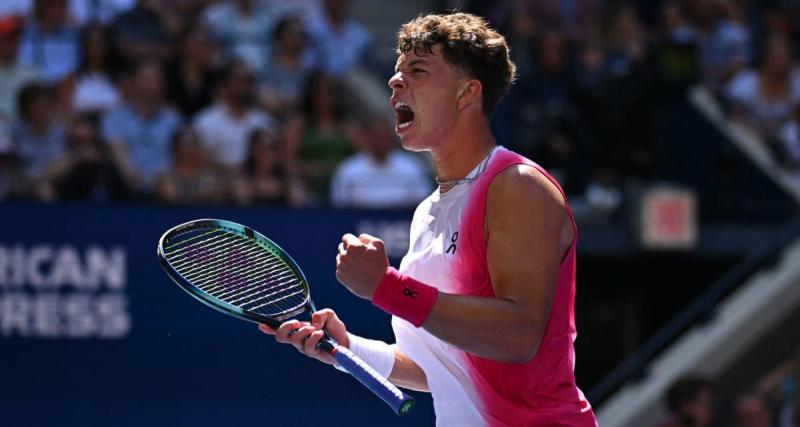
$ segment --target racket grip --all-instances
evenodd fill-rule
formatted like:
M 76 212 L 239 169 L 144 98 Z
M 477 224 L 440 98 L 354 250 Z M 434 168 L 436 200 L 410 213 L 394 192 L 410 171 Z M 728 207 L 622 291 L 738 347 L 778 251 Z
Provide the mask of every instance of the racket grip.
M 409 413 L 415 404 L 414 398 L 406 394 L 376 371 L 347 348 L 336 345 L 333 351 L 334 358 L 337 363 L 360 382 L 378 396 L 385 402 L 399 415 L 405 415 Z

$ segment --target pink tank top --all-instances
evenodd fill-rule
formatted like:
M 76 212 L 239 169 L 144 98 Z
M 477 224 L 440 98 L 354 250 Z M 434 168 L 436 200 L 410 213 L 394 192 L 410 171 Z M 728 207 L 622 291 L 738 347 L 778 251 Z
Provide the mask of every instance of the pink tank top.
M 479 396 L 483 403 L 483 414 L 491 426 L 597 426 L 590 404 L 576 385 L 574 375 L 575 354 L 573 343 L 577 335 L 574 317 L 574 301 L 576 289 L 576 254 L 577 230 L 571 210 L 567 203 L 567 211 L 574 230 L 574 238 L 561 264 L 547 324 L 536 356 L 526 364 L 501 363 L 465 353 L 470 366 L 469 370 Z M 490 183 L 497 174 L 514 165 L 525 164 L 535 168 L 557 187 L 566 201 L 566 196 L 557 181 L 535 162 L 508 150 L 501 150 L 493 157 L 487 169 L 474 183 L 461 223 L 464 250 L 457 255 L 454 273 L 462 286 L 460 294 L 493 297 L 494 293 L 488 270 L 484 222 L 487 195 Z M 528 255 L 523 256 L 535 256 L 535 250 Z
M 392 322 L 398 346 L 425 371 L 433 397 L 438 426 L 555 426 L 592 427 L 597 425 L 591 407 L 576 385 L 573 372 L 575 359 L 573 343 L 576 336 L 573 305 L 575 293 L 575 249 L 578 232 L 575 228 L 575 237 L 561 265 L 547 325 L 536 356 L 527 364 L 500 363 L 464 352 L 399 318 L 393 318 Z M 410 248 L 400 267 L 401 272 L 448 293 L 490 297 L 494 295 L 487 264 L 484 217 L 489 184 L 496 175 L 511 166 L 524 163 L 537 169 L 561 190 L 557 182 L 537 164 L 499 146 L 492 154 L 485 169 L 476 180 L 467 185 L 460 185 L 443 194 L 436 191 L 418 207 L 412 222 Z M 567 212 L 574 226 L 571 212 L 567 206 Z M 479 166 L 470 175 L 478 175 Z

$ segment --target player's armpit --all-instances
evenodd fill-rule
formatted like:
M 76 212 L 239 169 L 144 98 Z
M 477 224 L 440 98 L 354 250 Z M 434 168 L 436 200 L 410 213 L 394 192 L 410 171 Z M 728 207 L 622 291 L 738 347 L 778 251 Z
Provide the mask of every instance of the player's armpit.
M 391 374 L 388 378 L 392 383 L 400 387 L 417 391 L 429 392 L 426 374 L 411 358 L 401 351 L 397 345 L 392 346 L 394 351 L 395 359 Z

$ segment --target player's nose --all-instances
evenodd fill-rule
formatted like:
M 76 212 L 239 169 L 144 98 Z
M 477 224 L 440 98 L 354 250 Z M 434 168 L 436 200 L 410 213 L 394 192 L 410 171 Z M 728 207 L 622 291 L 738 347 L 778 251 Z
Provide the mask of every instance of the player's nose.
M 402 73 L 401 72 L 397 72 L 389 79 L 388 83 L 389 87 L 393 90 L 396 90 L 405 87 L 405 82 L 402 77 Z

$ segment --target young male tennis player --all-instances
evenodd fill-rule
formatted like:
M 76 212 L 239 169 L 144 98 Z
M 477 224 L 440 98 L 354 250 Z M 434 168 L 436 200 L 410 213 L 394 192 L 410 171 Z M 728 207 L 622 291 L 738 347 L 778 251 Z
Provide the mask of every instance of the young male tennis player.
M 430 152 L 437 170 L 439 188 L 418 206 L 412 222 L 410 247 L 398 270 L 389 265 L 382 241 L 371 236 L 344 235 L 337 256 L 337 279 L 351 292 L 393 315 L 394 345 L 350 335 L 332 310 L 323 310 L 313 315 L 311 324 L 291 320 L 274 331 L 262 325 L 261 329 L 312 357 L 332 364 L 330 356 L 314 349 L 325 328 L 340 344 L 345 345 L 400 387 L 432 392 L 438 426 L 597 426 L 593 411 L 574 381 L 574 325 L 575 267 L 577 230 L 565 196 L 558 183 L 534 162 L 496 145 L 488 124 L 493 110 L 514 79 L 515 71 L 505 39 L 478 17 L 463 13 L 420 16 L 400 28 L 397 67 L 389 82 L 397 132 L 405 149 Z

